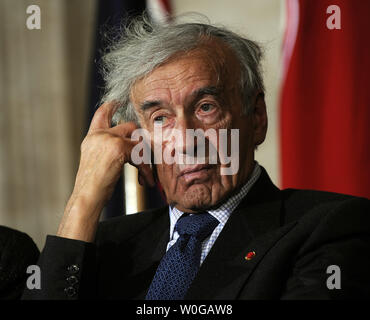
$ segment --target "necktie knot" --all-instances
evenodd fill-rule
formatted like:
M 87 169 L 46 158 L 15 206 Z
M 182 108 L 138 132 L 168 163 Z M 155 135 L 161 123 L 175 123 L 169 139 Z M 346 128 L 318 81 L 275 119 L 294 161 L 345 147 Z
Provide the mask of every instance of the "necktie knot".
M 177 221 L 175 229 L 179 234 L 181 236 L 188 235 L 193 236 L 199 240 L 199 241 L 203 241 L 208 235 L 210 235 L 219 223 L 219 221 L 207 212 L 199 213 L 188 216 L 183 216 Z

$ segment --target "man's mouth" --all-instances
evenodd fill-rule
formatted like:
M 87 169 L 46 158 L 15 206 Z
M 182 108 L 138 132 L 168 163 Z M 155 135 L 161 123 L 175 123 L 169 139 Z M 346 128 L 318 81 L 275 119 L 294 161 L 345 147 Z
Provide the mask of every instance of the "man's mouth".
M 186 182 L 189 182 L 195 179 L 200 179 L 208 177 L 208 172 L 213 166 L 209 164 L 199 164 L 197 165 L 189 166 L 183 169 L 180 173 L 178 177 L 180 178 L 184 178 Z

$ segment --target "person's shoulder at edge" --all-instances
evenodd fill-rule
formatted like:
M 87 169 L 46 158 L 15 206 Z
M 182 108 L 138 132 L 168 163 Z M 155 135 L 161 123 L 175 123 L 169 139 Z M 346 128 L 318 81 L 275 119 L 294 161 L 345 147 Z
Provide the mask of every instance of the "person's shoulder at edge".
M 169 224 L 168 209 L 168 205 L 163 207 L 144 211 L 133 214 L 120 216 L 101 221 L 98 226 L 95 241 L 98 245 L 104 242 L 121 242 L 137 235 L 138 233 L 143 232 L 148 228 L 150 228 L 159 224 Z
M 360 226 L 364 224 L 364 228 L 370 231 L 370 200 L 366 198 L 331 192 L 311 190 L 289 189 L 284 189 L 282 192 L 282 197 L 284 200 L 284 212 L 285 214 L 283 218 L 284 224 L 295 221 L 303 223 L 307 223 L 308 221 L 317 222 L 321 220 L 324 221 L 330 218 L 330 221 L 339 220 L 340 223 L 348 223 L 347 227 L 356 229 L 355 225 Z
M 19 299 L 23 290 L 27 275 L 26 270 L 28 266 L 36 263 L 40 253 L 38 248 L 30 236 L 23 232 L 4 226 L 0 226 L 0 299 Z

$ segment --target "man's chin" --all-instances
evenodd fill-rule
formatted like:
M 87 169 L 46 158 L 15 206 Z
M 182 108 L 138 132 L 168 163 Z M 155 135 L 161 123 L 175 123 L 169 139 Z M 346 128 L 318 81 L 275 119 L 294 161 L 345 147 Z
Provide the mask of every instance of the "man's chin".
M 207 187 L 203 184 L 194 184 L 189 187 L 186 191 L 179 195 L 176 207 L 183 211 L 198 211 L 205 210 L 213 206 L 212 201 L 211 189 Z

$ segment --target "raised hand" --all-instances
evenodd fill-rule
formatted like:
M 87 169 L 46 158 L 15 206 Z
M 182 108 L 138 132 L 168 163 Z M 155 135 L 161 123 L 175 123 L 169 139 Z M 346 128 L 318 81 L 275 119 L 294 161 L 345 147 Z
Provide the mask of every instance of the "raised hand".
M 115 185 L 121 174 L 123 164 L 127 162 L 131 163 L 131 150 L 138 142 L 130 139 L 132 133 L 137 127 L 134 122 L 123 123 L 111 128 L 111 120 L 113 115 L 117 108 L 117 104 L 112 103 L 106 103 L 99 107 L 93 118 L 87 135 L 81 145 L 81 154 L 79 167 L 76 178 L 74 189 L 65 209 L 64 215 L 60 224 L 57 235 L 63 237 L 85 241 L 92 242 L 94 239 L 97 226 L 102 209 L 111 196 L 113 192 Z M 154 178 L 149 164 L 141 164 L 137 166 L 141 177 L 150 185 L 154 186 Z

